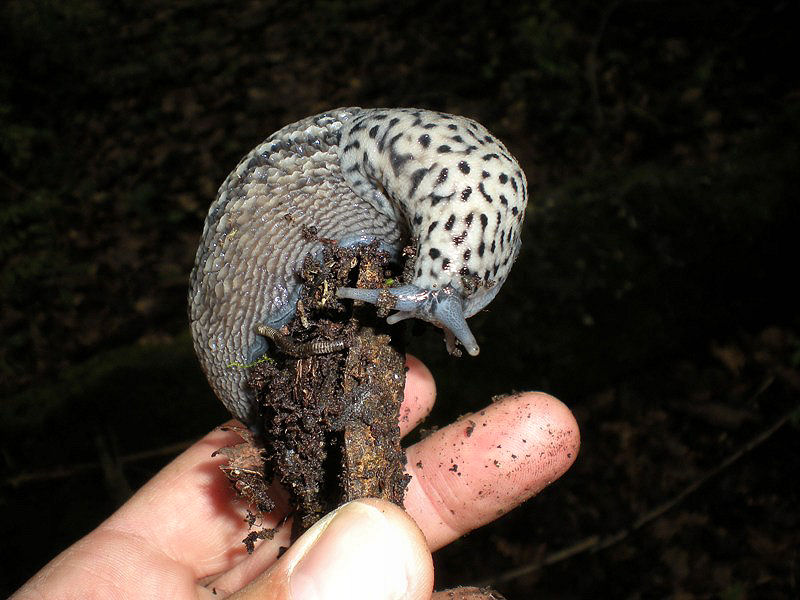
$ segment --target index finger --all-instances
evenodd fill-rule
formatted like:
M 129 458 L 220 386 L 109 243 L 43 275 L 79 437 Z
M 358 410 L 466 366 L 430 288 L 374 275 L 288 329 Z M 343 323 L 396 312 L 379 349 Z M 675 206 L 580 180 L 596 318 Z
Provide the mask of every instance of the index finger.
M 511 395 L 432 434 L 407 450 L 408 462 L 407 468 L 412 477 L 405 498 L 405 507 L 423 531 L 432 550 L 438 549 L 474 529 L 494 520 L 536 494 L 566 472 L 576 458 L 580 444 L 579 428 L 570 410 L 561 402 L 547 394 L 534 392 Z

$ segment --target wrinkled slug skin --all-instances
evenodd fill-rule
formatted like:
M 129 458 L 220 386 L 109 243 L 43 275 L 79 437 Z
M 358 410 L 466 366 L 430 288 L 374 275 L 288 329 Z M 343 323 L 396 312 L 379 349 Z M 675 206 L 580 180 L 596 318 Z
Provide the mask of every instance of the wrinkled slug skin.
M 258 322 L 278 328 L 293 318 L 300 285 L 297 274 L 307 253 L 320 250 L 321 244 L 303 235 L 303 227 L 317 227 L 318 237 L 336 239 L 344 246 L 376 239 L 398 252 L 409 240 L 416 240 L 418 256 L 413 284 L 429 291 L 451 286 L 461 295 L 467 318 L 489 303 L 504 282 L 519 250 L 521 226 L 527 200 L 526 179 L 515 159 L 487 130 L 470 119 L 418 109 L 376 109 L 342 108 L 311 117 L 282 128 L 244 157 L 224 182 L 209 210 L 191 277 L 189 313 L 195 349 L 214 392 L 233 415 L 252 427 L 256 426 L 255 402 L 246 382 L 247 370 L 236 365 L 251 363 L 267 350 L 267 342 L 253 331 Z

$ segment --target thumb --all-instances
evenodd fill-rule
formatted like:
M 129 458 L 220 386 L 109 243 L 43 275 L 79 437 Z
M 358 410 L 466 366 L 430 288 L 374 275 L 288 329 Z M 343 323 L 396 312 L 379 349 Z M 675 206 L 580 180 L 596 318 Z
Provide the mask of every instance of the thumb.
M 412 519 L 400 508 L 386 501 L 374 499 L 364 499 L 348 503 L 325 516 L 301 536 L 271 568 L 243 589 L 228 598 L 240 600 L 307 600 L 346 599 L 351 600 L 430 600 L 433 583 L 433 569 L 431 555 L 424 536 Z

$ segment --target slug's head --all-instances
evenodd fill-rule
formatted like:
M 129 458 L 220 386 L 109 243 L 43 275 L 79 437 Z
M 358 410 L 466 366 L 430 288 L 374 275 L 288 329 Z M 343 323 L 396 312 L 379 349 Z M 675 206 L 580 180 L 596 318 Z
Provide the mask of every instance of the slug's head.
M 380 211 L 404 219 L 416 246 L 414 270 L 409 286 L 417 290 L 417 308 L 412 311 L 397 305 L 402 319 L 413 316 L 439 324 L 462 342 L 471 354 L 477 354 L 477 347 L 464 319 L 477 313 L 494 298 L 506 279 L 519 251 L 521 228 L 527 202 L 527 183 L 524 173 L 504 145 L 474 120 L 443 113 L 416 109 L 368 109 L 343 126 L 340 155 L 342 173 L 355 192 L 374 203 Z M 459 329 L 455 323 L 460 320 L 465 324 Z
M 441 326 L 445 333 L 447 348 L 451 354 L 457 353 L 456 338 L 471 356 L 476 356 L 479 352 L 479 347 L 465 319 L 463 305 L 463 297 L 450 286 L 435 291 L 422 289 L 414 285 L 406 285 L 385 290 L 350 288 L 337 288 L 337 297 L 369 302 L 375 304 L 382 302 L 384 293 L 392 306 L 399 311 L 388 317 L 386 322 L 393 324 L 408 318 L 419 318 Z

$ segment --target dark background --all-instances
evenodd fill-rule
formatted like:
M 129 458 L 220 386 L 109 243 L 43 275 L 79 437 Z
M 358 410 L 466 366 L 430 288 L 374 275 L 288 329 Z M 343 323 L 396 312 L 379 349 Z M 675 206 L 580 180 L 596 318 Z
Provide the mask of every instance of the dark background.
M 188 333 L 185 303 L 187 281 L 207 208 L 220 183 L 242 155 L 283 124 L 338 106 L 416 106 L 472 116 L 505 141 L 527 172 L 531 193 L 520 258 L 498 300 L 470 322 L 483 351 L 478 359 L 447 357 L 439 333 L 426 329 L 409 344 L 434 370 L 441 395 L 429 424 L 443 424 L 509 390 L 543 389 L 571 405 L 582 427 L 583 448 L 575 466 L 563 479 L 522 507 L 437 553 L 437 586 L 488 581 L 510 597 L 665 597 L 781 598 L 798 596 L 800 529 L 798 410 L 800 383 L 800 317 L 798 312 L 800 91 L 797 2 L 556 1 L 520 2 L 130 2 L 11 0 L 0 6 L 0 437 L 0 595 L 17 587 L 59 551 L 95 526 L 187 443 L 226 418 L 198 369 Z

